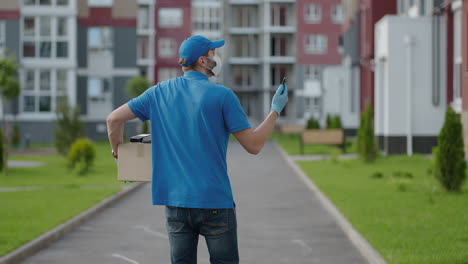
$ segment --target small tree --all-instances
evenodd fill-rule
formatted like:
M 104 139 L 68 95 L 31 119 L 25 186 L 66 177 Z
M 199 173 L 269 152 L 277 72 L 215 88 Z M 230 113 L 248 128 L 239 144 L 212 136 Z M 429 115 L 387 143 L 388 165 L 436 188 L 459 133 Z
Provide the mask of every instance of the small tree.
M 14 146 L 18 146 L 20 142 L 20 131 L 19 126 L 17 121 L 15 120 L 13 127 L 13 133 L 11 139 L 12 145 Z
M 360 126 L 358 132 L 358 151 L 361 158 L 367 162 L 372 162 L 376 160 L 377 154 L 377 150 L 374 135 L 373 113 L 370 105 L 368 104 L 364 113 L 361 114 Z
M 459 114 L 456 114 L 453 109 L 449 108 L 445 115 L 445 119 L 444 124 L 438 137 L 438 145 L 434 150 L 434 175 L 436 178 L 447 191 L 459 191 L 461 188 L 466 178 L 466 174 L 465 170 L 467 165 L 465 161 L 464 144 L 462 132 L 462 126 Z
M 2 103 L 3 108 L 2 115 L 2 128 L 4 132 L 0 140 L 0 144 L 2 144 L 3 151 L 4 153 L 1 161 L 3 169 L 6 175 L 8 175 L 8 169 L 7 165 L 8 155 L 8 130 L 7 123 L 5 119 L 6 106 L 7 102 L 18 97 L 20 92 L 20 88 L 19 83 L 16 77 L 17 73 L 18 66 L 13 58 L 6 57 L 4 58 L 0 58 L 0 95 Z
M 67 157 L 68 166 L 72 169 L 78 166 L 78 173 L 81 175 L 87 173 L 93 165 L 96 154 L 96 150 L 94 145 L 89 139 L 85 138 L 80 138 L 75 141 L 71 147 Z
M 307 123 L 307 127 L 305 128 L 310 129 L 320 129 L 320 125 L 317 119 L 316 121 L 314 118 L 310 118 Z
M 326 128 L 329 129 L 333 128 L 332 125 L 332 119 L 330 115 L 331 114 L 327 114 L 326 119 Z
M 128 80 L 126 87 L 126 90 L 128 94 L 132 97 L 138 97 L 150 87 L 150 83 L 145 77 L 141 76 L 137 76 Z M 143 124 L 142 131 L 141 133 L 146 134 L 150 131 L 149 130 L 148 122 L 144 122 Z
M 343 128 L 342 125 L 341 119 L 339 115 L 335 115 L 332 120 L 331 122 L 332 124 L 332 128 L 338 129 L 342 129 Z
M 80 137 L 83 135 L 83 123 L 79 120 L 80 112 L 78 105 L 72 109 L 68 104 L 67 100 L 58 107 L 55 134 L 55 145 L 57 150 L 61 155 L 65 156 L 69 151 L 70 146 Z

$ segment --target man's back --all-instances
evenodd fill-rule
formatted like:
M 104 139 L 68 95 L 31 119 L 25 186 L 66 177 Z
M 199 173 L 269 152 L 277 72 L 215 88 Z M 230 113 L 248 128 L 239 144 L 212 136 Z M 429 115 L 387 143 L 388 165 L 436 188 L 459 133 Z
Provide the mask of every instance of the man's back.
M 129 102 L 129 106 L 138 117 L 143 120 L 151 120 L 153 151 L 153 204 L 158 204 L 194 208 L 233 208 L 233 202 L 232 193 L 227 173 L 226 152 L 230 133 L 251 127 L 237 99 L 230 89 L 209 82 L 205 74 L 195 71 L 188 71 L 183 76 L 160 83 L 147 91 L 141 96 Z

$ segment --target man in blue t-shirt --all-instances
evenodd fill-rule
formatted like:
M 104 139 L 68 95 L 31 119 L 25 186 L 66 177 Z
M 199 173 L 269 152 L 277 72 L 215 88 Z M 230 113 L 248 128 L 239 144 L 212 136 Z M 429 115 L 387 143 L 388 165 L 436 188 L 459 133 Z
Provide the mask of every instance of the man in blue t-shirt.
M 107 119 L 108 134 L 114 157 L 118 159 L 118 145 L 123 143 L 123 128 L 126 121 L 138 118 L 143 121 L 150 120 L 152 135 L 152 205 L 166 205 L 166 225 L 169 236 L 172 263 L 196 263 L 198 238 L 200 234 L 205 237 L 209 251 L 211 263 L 239 263 L 237 240 L 237 224 L 235 210 L 235 205 L 227 172 L 226 153 L 231 132 L 250 154 L 258 154 L 271 134 L 278 116 L 288 101 L 288 93 L 286 84 L 281 84 L 273 98 L 271 111 L 264 121 L 255 130 L 251 128 L 239 101 L 231 89 L 210 82 L 208 77 L 217 76 L 220 72 L 222 62 L 214 50 L 224 45 L 224 40 L 212 41 L 202 36 L 193 36 L 183 41 L 179 50 L 179 62 L 185 75 L 167 81 L 161 82 L 112 112 Z

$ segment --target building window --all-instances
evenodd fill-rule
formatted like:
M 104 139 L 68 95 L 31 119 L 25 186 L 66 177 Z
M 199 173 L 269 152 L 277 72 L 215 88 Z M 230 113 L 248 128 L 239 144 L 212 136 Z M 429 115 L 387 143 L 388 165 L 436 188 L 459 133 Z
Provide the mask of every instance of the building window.
M 322 14 L 321 6 L 314 4 L 309 4 L 305 6 L 304 12 L 304 19 L 306 23 L 310 23 L 312 24 L 319 23 L 321 22 Z
M 28 16 L 23 18 L 23 52 L 22 56 L 26 58 L 32 58 L 36 57 L 45 58 L 68 58 L 68 41 L 67 18 L 63 17 L 39 16 L 34 17 Z
M 213 7 L 205 6 L 203 7 L 192 7 L 192 14 L 193 30 L 217 31 L 221 29 L 221 24 L 222 20 L 221 15 L 221 7 Z
M 327 52 L 328 44 L 328 39 L 326 35 L 318 34 L 314 34 L 312 35 L 306 35 L 305 38 L 305 53 L 310 54 L 323 54 Z
M 6 22 L 1 20 L 0 21 L 0 57 L 5 55 L 6 45 Z
M 138 24 L 138 29 L 149 29 L 150 22 L 149 7 L 150 6 L 144 5 L 140 5 L 138 11 L 138 16 L 137 20 Z
M 110 81 L 107 79 L 103 78 L 89 77 L 88 80 L 88 100 L 93 103 L 108 103 L 109 97 L 110 91 L 111 93 L 110 85 Z
M 236 57 L 258 57 L 258 37 L 254 35 L 243 35 L 239 36 L 235 34 L 232 38 L 232 44 L 231 46 L 233 50 L 233 56 Z
M 235 27 L 258 27 L 258 8 L 255 6 L 234 6 L 232 9 L 232 26 Z
M 284 35 L 273 35 L 271 38 L 271 56 L 291 56 L 290 52 L 293 50 L 289 48 L 289 39 L 291 38 Z
M 89 27 L 88 30 L 88 48 L 92 50 L 107 50 L 112 49 L 113 44 L 112 37 L 112 29 L 109 27 Z
M 286 26 L 288 25 L 287 21 L 288 13 L 288 9 L 286 5 L 272 5 L 271 8 L 271 25 L 274 26 Z
M 332 8 L 332 20 L 335 24 L 339 24 L 343 23 L 344 15 L 344 13 L 343 6 L 339 4 L 338 5 L 334 5 Z
M 158 12 L 158 17 L 159 27 L 162 28 L 177 28 L 182 26 L 183 20 L 183 10 L 180 8 L 160 8 Z
M 60 6 L 68 6 L 69 2 L 68 0 L 55 0 L 57 1 L 57 5 Z
M 39 17 L 39 28 L 40 28 L 39 32 L 40 53 L 39 53 L 41 58 L 50 58 L 52 54 L 52 46 L 51 25 L 51 17 Z
M 256 86 L 254 80 L 256 80 L 257 72 L 255 67 L 251 66 L 234 66 L 233 69 L 233 83 L 236 87 L 241 88 L 253 88 Z
M 179 68 L 167 68 L 163 67 L 158 69 L 158 82 L 160 82 L 168 80 L 179 76 Z
M 22 105 L 21 110 L 26 113 L 31 112 L 48 113 L 54 113 L 57 109 L 57 102 L 66 98 L 67 89 L 66 88 L 68 79 L 67 76 L 67 70 L 59 69 L 61 70 L 43 69 L 24 69 L 22 80 Z
M 304 76 L 306 80 L 320 80 L 321 78 L 321 72 L 320 67 L 315 66 L 311 65 L 307 65 L 309 66 L 305 66 L 305 76 Z
M 22 3 L 26 6 L 35 6 L 33 5 L 42 6 L 46 6 L 46 7 L 54 5 L 59 6 L 68 6 L 69 1 L 67 0 L 54 0 L 56 1 L 48 0 L 23 0 Z
M 138 59 L 150 59 L 149 54 L 149 40 L 148 36 L 139 36 L 137 40 L 138 46 L 137 52 L 138 56 Z
M 91 7 L 112 7 L 113 3 L 113 0 L 88 0 L 88 6 Z
M 158 41 L 158 43 L 159 57 L 163 58 L 167 58 L 174 57 L 176 53 L 176 43 L 174 39 L 170 38 L 160 38 Z

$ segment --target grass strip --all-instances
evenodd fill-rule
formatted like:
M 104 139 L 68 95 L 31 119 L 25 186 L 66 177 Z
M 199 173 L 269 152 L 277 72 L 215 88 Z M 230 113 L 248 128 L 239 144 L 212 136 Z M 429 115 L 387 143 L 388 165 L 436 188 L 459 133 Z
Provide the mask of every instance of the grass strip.
M 435 179 L 428 172 L 431 161 L 422 155 L 414 155 L 413 157 L 401 156 L 382 157 L 372 164 L 366 164 L 360 160 L 322 161 L 302 161 L 298 163 L 301 167 L 353 225 L 382 255 L 389 264 L 433 264 L 468 264 L 468 189 L 466 183 L 461 193 L 449 193 L 443 190 Z

